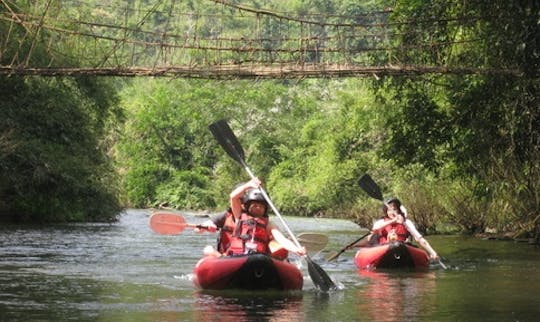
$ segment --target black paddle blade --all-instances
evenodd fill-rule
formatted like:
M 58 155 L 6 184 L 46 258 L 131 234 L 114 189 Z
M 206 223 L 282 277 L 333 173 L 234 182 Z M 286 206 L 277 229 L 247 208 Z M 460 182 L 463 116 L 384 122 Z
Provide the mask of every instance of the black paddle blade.
M 234 133 L 226 121 L 227 120 L 222 119 L 215 122 L 210 125 L 209 124 L 209 128 L 215 138 L 227 153 L 231 157 L 245 167 L 244 155 L 244 151 L 242 147 Z
M 309 256 L 305 256 L 306 261 L 308 266 L 308 272 L 311 278 L 314 283 L 321 291 L 326 292 L 337 289 L 337 287 L 330 277 L 328 275 L 319 265 L 312 261 Z
M 364 174 L 359 180 L 358 182 L 359 184 L 366 193 L 373 198 L 383 201 L 383 196 L 381 192 L 379 187 L 368 174 Z

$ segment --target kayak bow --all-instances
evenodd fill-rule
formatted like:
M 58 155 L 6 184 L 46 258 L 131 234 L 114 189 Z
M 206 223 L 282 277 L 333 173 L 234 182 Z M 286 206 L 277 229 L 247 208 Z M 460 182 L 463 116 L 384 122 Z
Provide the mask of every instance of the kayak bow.
M 282 290 L 300 290 L 303 286 L 303 276 L 298 267 L 288 262 L 273 258 L 269 255 L 258 253 L 245 255 L 235 256 L 223 256 L 219 257 L 211 256 L 205 256 L 197 263 L 194 269 L 194 277 L 193 282 L 198 288 L 210 290 L 236 289 L 253 290 L 265 290 L 269 289 Z
M 407 243 L 395 241 L 390 243 L 369 247 L 363 247 L 358 250 L 354 259 L 358 268 L 364 270 L 386 269 L 403 268 L 427 268 L 429 264 L 429 258 L 426 252 L 419 248 Z

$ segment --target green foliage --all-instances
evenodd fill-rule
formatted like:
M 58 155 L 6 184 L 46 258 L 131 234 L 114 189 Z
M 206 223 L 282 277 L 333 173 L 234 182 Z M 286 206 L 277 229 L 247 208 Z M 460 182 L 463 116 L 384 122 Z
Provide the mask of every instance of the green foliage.
M 400 169 L 401 171 L 393 176 L 392 181 L 393 190 L 392 194 L 396 196 L 400 196 L 401 201 L 405 204 L 408 211 L 408 215 L 415 223 L 419 231 L 425 233 L 447 232 L 452 229 L 461 228 L 461 223 L 452 219 L 447 219 L 453 214 L 447 206 L 454 206 L 456 193 L 449 190 L 449 185 L 455 182 L 434 174 L 424 167 L 418 164 L 414 164 Z M 456 216 L 455 218 L 460 220 L 464 218 Z
M 436 175 L 448 190 L 441 191 L 440 196 L 447 211 L 446 219 L 468 232 L 481 232 L 488 227 L 500 230 L 516 230 L 516 225 L 509 224 L 515 219 L 532 231 L 538 231 L 538 179 L 537 165 L 539 160 L 540 128 L 538 101 L 538 53 L 533 49 L 538 41 L 538 5 L 531 2 L 522 3 L 497 1 L 488 4 L 476 2 L 456 3 L 444 1 L 421 2 L 417 1 L 401 1 L 394 11 L 393 19 L 416 19 L 422 23 L 446 16 L 475 15 L 483 18 L 474 24 L 450 24 L 451 20 L 413 30 L 408 30 L 412 25 L 395 25 L 402 35 L 401 44 L 413 45 L 431 39 L 449 45 L 432 53 L 423 50 L 395 58 L 402 62 L 429 65 L 445 59 L 450 67 L 455 64 L 481 66 L 492 68 L 517 68 L 523 72 L 524 77 L 514 77 L 494 75 L 473 75 L 465 77 L 424 77 L 414 80 L 393 78 L 377 84 L 379 102 L 392 108 L 387 125 L 389 131 L 383 155 L 405 169 L 421 166 L 427 176 Z M 455 50 L 449 40 L 460 41 L 476 38 L 476 45 Z M 404 193 L 417 191 L 417 185 L 413 181 Z M 520 202 L 514 202 L 518 193 L 520 200 L 527 200 L 528 211 Z M 398 177 L 407 177 L 397 172 Z M 430 200 L 427 194 L 423 199 Z
M 419 163 L 432 170 L 436 170 L 442 164 L 444 155 L 439 155 L 439 151 L 449 139 L 448 126 L 446 125 L 447 119 L 444 113 L 440 111 L 441 107 L 437 105 L 433 98 L 429 96 L 429 86 L 421 82 L 407 82 L 403 88 L 396 95 L 391 98 L 391 103 L 384 110 L 388 112 L 385 126 L 387 139 L 383 148 L 383 157 L 395 160 L 398 166 L 403 166 L 413 163 Z
M 118 154 L 119 166 L 126 169 L 124 176 L 124 185 L 129 203 L 135 206 L 147 206 L 165 202 L 154 194 L 159 190 L 161 196 L 173 195 L 180 180 L 193 180 L 185 176 L 178 176 L 177 172 L 196 171 L 202 174 L 221 170 L 222 166 L 217 164 L 217 158 L 223 159 L 227 168 L 234 168 L 215 141 L 207 127 L 211 123 L 221 118 L 228 118 L 237 135 L 243 140 L 250 142 L 245 147 L 249 163 L 255 163 L 254 170 L 264 179 L 269 168 L 282 157 L 275 148 L 287 137 L 281 137 L 278 142 L 272 129 L 285 134 L 289 125 L 280 126 L 277 115 L 298 112 L 291 109 L 292 104 L 290 100 L 294 93 L 287 93 L 288 89 L 276 82 L 263 82 L 259 83 L 239 82 L 224 83 L 216 82 L 184 81 L 166 82 L 157 80 L 143 83 L 126 89 L 123 94 L 125 105 L 130 114 L 131 121 L 127 123 L 122 139 L 118 146 Z M 227 202 L 228 192 L 235 183 L 248 179 L 241 169 L 236 169 L 236 176 L 232 176 L 221 182 L 221 178 L 216 178 L 216 184 L 207 180 L 199 180 L 200 188 L 212 191 L 217 201 L 213 203 L 222 205 Z M 141 172 L 148 176 L 148 180 L 139 180 Z M 189 204 L 201 207 L 203 203 L 190 201 Z
M 370 140 L 369 128 L 373 122 L 373 111 L 365 106 L 370 103 L 368 91 L 357 91 L 362 82 L 352 81 L 349 82 L 333 82 L 317 83 L 318 87 L 313 89 L 312 95 L 319 93 L 333 93 L 312 103 L 317 105 L 318 113 L 311 114 L 309 120 L 298 124 L 297 128 L 301 129 L 297 140 L 287 148 L 287 158 L 273 168 L 269 182 L 272 187 L 273 196 L 285 211 L 299 215 L 330 214 L 341 209 L 355 200 L 359 192 L 356 180 L 368 166 L 370 147 L 378 143 L 374 140 Z M 349 92 L 353 87 L 355 92 Z
M 346 35 L 327 41 L 328 48 L 340 45 L 359 52 L 364 48 L 407 48 L 389 55 L 375 51 L 361 63 L 395 65 L 501 68 L 521 71 L 522 76 L 482 75 L 453 76 L 443 75 L 330 80 L 222 81 L 137 79 L 122 88 L 119 107 L 109 80 L 80 78 L 61 79 L 1 78 L 0 89 L 0 126 L 0 212 L 37 220 L 98 220 L 117 209 L 115 172 L 109 158 L 113 154 L 121 180 L 121 195 L 125 205 L 140 207 L 166 205 L 177 208 L 200 209 L 226 207 L 231 187 L 248 179 L 243 169 L 226 155 L 211 136 L 207 126 L 217 119 L 227 118 L 246 151 L 247 162 L 266 185 L 277 206 L 287 214 L 347 217 L 367 227 L 380 213 L 380 202 L 370 199 L 357 185 L 357 179 L 367 171 L 380 185 L 384 193 L 402 198 L 421 231 L 432 233 L 456 228 L 467 233 L 482 232 L 487 228 L 540 234 L 538 183 L 540 178 L 539 57 L 538 3 L 529 1 L 454 2 L 444 1 L 307 1 L 286 2 L 244 1 L 244 5 L 317 21 L 323 13 L 332 15 L 327 22 L 374 24 L 389 23 L 391 36 L 357 37 Z M 255 31 L 263 48 L 292 48 L 294 41 L 282 35 L 325 36 L 326 29 L 316 24 L 284 23 L 263 14 L 254 19 L 232 19 L 234 9 L 211 2 L 195 1 L 175 3 L 175 11 L 166 2 L 134 1 L 119 7 L 118 12 L 104 12 L 103 7 L 90 5 L 75 9 L 55 2 L 50 10 L 79 12 L 80 16 L 101 15 L 112 25 L 127 9 L 126 22 L 130 28 L 146 30 L 141 41 L 156 42 L 164 30 L 179 30 L 188 37 L 200 37 L 199 47 L 211 47 L 223 39 L 249 39 Z M 62 42 L 62 56 L 51 56 L 46 43 L 59 40 L 44 32 L 28 42 L 24 29 L 0 21 L 0 32 L 22 40 L 17 46 L 6 48 L 1 57 L 15 57 L 22 63 L 26 56 L 43 64 L 60 58 L 77 67 L 90 54 L 107 56 L 110 49 L 101 41 L 76 47 L 68 41 Z M 224 53 L 215 56 L 215 62 L 249 61 L 254 53 Z M 212 58 L 194 49 L 179 60 L 207 65 Z M 152 61 L 165 52 L 149 49 L 133 57 L 134 65 Z M 187 15 L 170 20 L 172 12 L 203 12 L 201 18 Z M 304 62 L 321 60 L 319 52 L 295 57 Z M 126 112 L 125 126 L 118 128 L 120 108 Z M 80 27 L 83 34 L 87 27 L 98 33 L 100 26 Z M 43 8 L 37 4 L 30 7 L 38 14 Z M 272 55 L 262 51 L 256 55 Z M 320 46 L 314 42 L 305 46 Z
M 114 129 L 121 120 L 121 112 L 117 107 L 117 98 L 112 80 L 82 77 L 74 78 L 47 78 L 0 76 L 0 156 L 0 220 L 23 222 L 102 221 L 114 220 L 121 209 L 119 204 L 117 178 L 109 152 L 114 140 Z M 82 58 L 74 54 L 70 44 L 60 41 L 44 30 L 30 37 L 27 25 L 11 24 L 3 19 L 0 23 L 0 34 L 7 39 L 0 58 L 1 65 L 15 64 L 46 65 L 52 60 L 61 62 L 66 66 L 76 65 Z M 40 16 L 44 9 L 39 3 L 18 3 L 17 6 L 5 4 L 0 5 L 0 12 L 15 10 Z M 49 50 L 52 42 L 57 42 L 65 46 L 61 54 Z M 58 9 L 58 4 L 47 3 L 52 11 Z
M 179 209 L 206 209 L 215 207 L 215 201 L 208 187 L 210 186 L 208 169 L 202 168 L 197 169 L 192 169 L 188 171 L 179 171 L 172 173 L 170 177 L 162 184 L 158 185 L 156 193 L 156 200 L 162 200 L 160 206 L 164 204 Z
M 3 220 L 48 222 L 49 221 L 100 221 L 114 219 L 120 209 L 116 196 L 115 173 L 110 160 L 101 144 L 108 122 L 113 120 L 106 114 L 112 112 L 108 108 L 112 103 L 107 83 L 98 80 L 50 78 L 46 79 L 3 77 L 0 83 L 0 111 L 3 116 L 0 120 L 0 126 L 5 144 L 0 152 L 0 211 Z
M 135 86 L 127 88 L 123 93 L 123 103 L 129 114 L 129 121 L 117 146 L 117 158 L 120 168 L 125 169 L 123 177 L 125 191 L 129 204 L 136 206 L 152 206 L 164 201 L 155 197 L 158 190 L 163 197 L 165 188 L 160 186 L 165 185 L 174 190 L 179 179 L 172 180 L 176 171 L 181 172 L 205 167 L 209 168 L 212 164 L 212 141 L 210 133 L 206 130 L 205 126 L 210 118 L 216 94 L 208 87 L 193 88 L 184 83 L 179 82 L 177 87 L 168 86 L 164 81 L 151 81 L 149 82 L 136 82 Z

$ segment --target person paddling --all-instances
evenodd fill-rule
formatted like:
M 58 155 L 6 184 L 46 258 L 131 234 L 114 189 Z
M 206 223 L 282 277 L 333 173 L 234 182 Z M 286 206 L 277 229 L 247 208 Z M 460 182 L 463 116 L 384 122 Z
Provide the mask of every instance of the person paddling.
M 301 256 L 307 254 L 304 247 L 300 248 L 284 236 L 276 225 L 269 220 L 267 212 L 268 208 L 268 204 L 259 189 L 261 182 L 257 177 L 239 186 L 230 193 L 230 210 L 203 223 L 202 226 L 207 226 L 209 231 L 214 231 L 220 228 L 220 234 L 218 246 L 218 251 L 211 246 L 206 246 L 204 251 L 205 255 L 221 256 L 222 254 L 231 255 L 236 255 L 254 253 L 261 253 L 272 254 L 282 258 L 287 258 L 287 251 L 293 252 Z M 286 250 L 277 251 L 273 248 L 276 242 Z
M 421 235 L 412 221 L 407 218 L 407 211 L 399 199 L 393 197 L 384 201 L 383 209 L 384 217 L 376 221 L 372 227 L 371 233 L 367 238 L 350 247 L 361 247 L 370 246 L 378 244 L 384 244 L 389 242 L 398 241 L 405 242 L 412 236 L 416 242 L 426 250 L 432 260 L 440 260 L 438 255 L 434 250 L 426 239 Z
M 235 226 L 235 220 L 231 208 L 228 208 L 227 210 L 219 214 L 214 216 L 210 219 L 205 221 L 201 225 L 205 229 L 197 228 L 193 229 L 199 233 L 206 231 L 213 232 L 219 231 L 217 242 L 217 250 L 213 247 L 209 245 L 205 247 L 204 253 L 207 255 L 212 255 L 219 256 L 223 253 L 229 248 Z

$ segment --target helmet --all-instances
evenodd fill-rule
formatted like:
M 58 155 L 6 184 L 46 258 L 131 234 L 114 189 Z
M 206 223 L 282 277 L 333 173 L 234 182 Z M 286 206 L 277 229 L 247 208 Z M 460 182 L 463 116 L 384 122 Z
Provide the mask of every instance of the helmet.
M 262 193 L 259 189 L 249 189 L 244 195 L 242 198 L 242 203 L 245 204 L 252 201 L 258 201 L 266 203 L 266 199 L 265 199 L 263 194 Z

